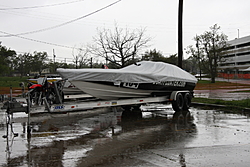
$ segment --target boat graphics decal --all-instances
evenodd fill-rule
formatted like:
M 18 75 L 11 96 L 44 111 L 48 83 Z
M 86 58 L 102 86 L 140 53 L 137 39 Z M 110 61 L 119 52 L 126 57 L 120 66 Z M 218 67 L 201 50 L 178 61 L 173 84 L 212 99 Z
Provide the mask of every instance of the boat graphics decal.
M 139 83 L 130 83 L 124 82 L 123 85 L 123 87 L 131 88 L 136 89 L 139 87 Z
M 168 86 L 181 87 L 185 87 L 186 83 L 185 81 L 159 81 L 161 82 L 156 82 L 152 84 L 159 85 Z

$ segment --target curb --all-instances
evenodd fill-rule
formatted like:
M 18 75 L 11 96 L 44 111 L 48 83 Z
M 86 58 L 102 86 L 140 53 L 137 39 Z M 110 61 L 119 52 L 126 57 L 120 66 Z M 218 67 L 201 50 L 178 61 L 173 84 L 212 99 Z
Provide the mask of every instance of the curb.
M 191 102 L 192 106 L 204 106 L 213 107 L 226 108 L 227 106 L 226 105 L 222 105 L 214 104 L 204 103 L 192 102 L 192 104 Z
M 190 103 L 193 105 L 191 106 L 204 106 L 211 107 L 222 108 L 226 109 L 227 108 L 232 108 L 233 107 L 232 106 L 221 105 L 215 104 L 201 103 L 195 102 Z M 234 105 L 233 108 L 236 108 L 242 111 L 243 112 L 250 112 L 250 108 L 243 108 L 235 106 Z

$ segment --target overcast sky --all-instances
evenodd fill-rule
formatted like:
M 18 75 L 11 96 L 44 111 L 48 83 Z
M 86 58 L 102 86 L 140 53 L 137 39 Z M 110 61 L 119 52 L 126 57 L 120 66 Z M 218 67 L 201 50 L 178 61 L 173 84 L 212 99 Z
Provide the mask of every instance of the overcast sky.
M 93 37 L 97 35 L 97 29 L 107 28 L 113 30 L 116 22 L 120 28 L 137 29 L 146 28 L 146 35 L 152 38 L 150 47 L 144 51 L 155 49 L 167 56 L 168 55 L 177 53 L 178 0 L 77 0 L 1 0 L 0 9 L 0 19 L 1 23 L 0 30 L 0 39 L 2 45 L 21 53 L 27 52 L 32 53 L 35 51 L 41 52 L 46 51 L 51 59 L 52 57 L 54 48 L 57 61 L 65 61 L 69 62 L 73 60 L 72 51 L 72 47 L 83 47 L 89 44 L 93 41 Z M 250 0 L 184 0 L 183 13 L 183 48 L 194 44 L 193 38 L 197 35 L 202 34 L 215 24 L 220 26 L 223 33 L 227 35 L 229 40 L 235 39 L 239 36 L 242 37 L 250 35 L 250 9 Z M 30 32 L 29 34 L 18 35 L 20 37 L 5 35 L 12 34 L 18 34 Z M 81 17 L 84 17 L 73 22 L 69 22 Z M 184 56 L 187 56 L 184 50 Z M 69 24 L 61 25 L 68 22 Z M 106 7 L 111 4 L 113 5 Z

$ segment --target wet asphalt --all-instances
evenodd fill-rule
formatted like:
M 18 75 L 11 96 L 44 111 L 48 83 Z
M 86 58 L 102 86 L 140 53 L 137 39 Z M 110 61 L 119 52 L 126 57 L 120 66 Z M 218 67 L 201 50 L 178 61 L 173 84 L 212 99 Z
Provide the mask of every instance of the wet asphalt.
M 4 110 L 0 114 L 0 166 L 6 167 L 11 166 L 26 167 L 30 166 L 43 167 L 69 167 L 78 166 L 82 167 L 93 166 L 115 167 L 119 166 L 152 167 L 174 166 L 179 167 L 191 166 L 198 167 L 211 166 L 228 167 L 235 166 L 239 167 L 249 166 L 250 162 L 250 124 L 249 115 L 228 113 L 220 110 L 212 110 L 192 107 L 189 111 L 182 114 L 174 113 L 170 105 L 165 106 L 161 105 L 156 108 L 148 107 L 146 112 L 132 112 L 119 110 L 115 113 L 108 109 L 99 109 L 91 112 L 95 112 L 95 115 L 90 114 L 85 111 L 66 114 L 59 114 L 32 116 L 31 121 L 31 135 L 27 135 L 27 115 L 24 113 L 15 113 L 12 119 L 8 118 Z

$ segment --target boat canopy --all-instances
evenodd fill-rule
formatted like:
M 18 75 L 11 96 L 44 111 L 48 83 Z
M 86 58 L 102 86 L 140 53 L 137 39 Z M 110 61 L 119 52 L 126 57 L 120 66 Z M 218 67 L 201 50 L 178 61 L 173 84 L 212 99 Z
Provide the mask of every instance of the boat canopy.
M 80 69 L 66 69 L 58 68 L 57 71 L 64 79 L 68 79 L 70 81 L 76 80 L 83 81 L 98 81 L 115 82 L 142 83 L 153 83 L 173 81 L 180 81 L 196 83 L 197 79 L 189 73 L 176 66 L 171 64 L 160 62 L 144 61 L 139 62 L 120 69 L 92 69 L 88 68 Z

